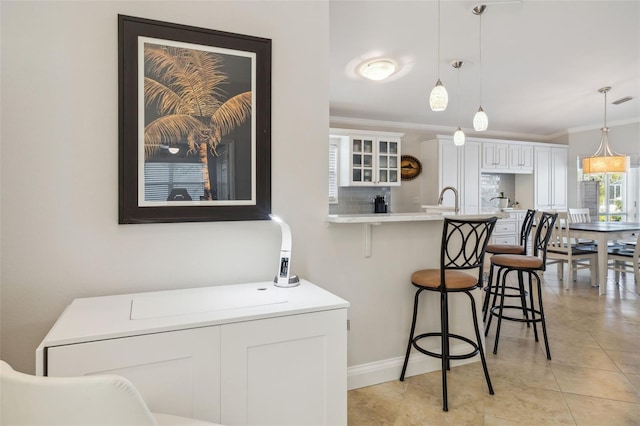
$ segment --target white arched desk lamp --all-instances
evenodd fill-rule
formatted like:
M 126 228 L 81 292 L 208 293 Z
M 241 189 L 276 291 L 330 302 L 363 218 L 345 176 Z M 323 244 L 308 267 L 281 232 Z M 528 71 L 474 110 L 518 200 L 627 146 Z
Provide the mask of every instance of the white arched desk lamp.
M 291 265 L 291 261 L 292 239 L 290 227 L 281 219 L 275 215 L 270 215 L 271 219 L 280 225 L 282 233 L 281 248 L 277 275 L 274 279 L 274 285 L 278 287 L 293 287 L 299 285 L 299 279 L 297 275 L 290 275 Z

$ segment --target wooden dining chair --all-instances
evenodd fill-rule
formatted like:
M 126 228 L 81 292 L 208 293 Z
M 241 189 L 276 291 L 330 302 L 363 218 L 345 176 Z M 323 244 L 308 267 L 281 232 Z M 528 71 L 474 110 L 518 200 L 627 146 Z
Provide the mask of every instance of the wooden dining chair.
M 569 219 L 571 223 L 578 223 L 591 222 L 592 220 L 590 214 L 589 208 L 568 208 Z
M 613 247 L 608 249 L 608 269 L 615 271 L 615 283 L 618 284 L 620 280 L 621 273 L 633 272 L 636 284 L 640 284 L 640 268 L 639 264 L 640 250 L 640 231 L 634 244 L 626 244 L 621 247 Z
M 568 211 L 569 223 L 588 223 L 592 222 L 589 208 L 569 208 Z M 596 242 L 592 240 L 581 240 L 576 238 L 575 241 L 576 244 L 588 244 L 597 246 Z
M 577 244 L 571 236 L 569 227 L 570 223 L 568 213 L 566 212 L 558 212 L 551 236 L 548 242 L 547 257 L 547 264 L 557 263 L 558 278 L 564 281 L 564 285 L 565 289 L 569 289 L 571 282 L 576 280 L 577 271 L 581 269 L 590 269 L 591 286 L 596 286 L 598 273 L 597 264 L 597 249 L 595 245 L 581 244 Z M 566 278 L 564 271 L 565 262 L 567 267 Z

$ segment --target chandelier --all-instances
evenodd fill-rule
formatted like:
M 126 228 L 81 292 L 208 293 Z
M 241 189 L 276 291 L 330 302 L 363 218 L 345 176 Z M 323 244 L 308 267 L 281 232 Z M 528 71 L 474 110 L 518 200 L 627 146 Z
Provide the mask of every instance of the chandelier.
M 602 133 L 600 145 L 597 150 L 592 156 L 584 158 L 582 162 L 583 174 L 595 173 L 614 173 L 628 172 L 630 165 L 630 156 L 617 153 L 610 148 L 608 138 L 608 128 L 606 124 L 606 103 L 607 93 L 612 87 L 604 87 L 598 90 L 604 94 L 604 124 L 601 129 Z

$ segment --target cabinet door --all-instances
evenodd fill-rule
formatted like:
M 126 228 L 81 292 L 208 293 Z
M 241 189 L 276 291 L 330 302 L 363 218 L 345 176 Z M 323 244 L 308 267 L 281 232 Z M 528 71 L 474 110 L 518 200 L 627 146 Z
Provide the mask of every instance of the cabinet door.
M 495 152 L 495 144 L 487 143 L 482 143 L 482 169 L 492 169 L 496 167 Z
M 508 169 L 509 166 L 508 151 L 509 146 L 506 144 L 500 143 L 502 144 L 496 144 L 495 150 L 496 154 L 496 159 L 497 163 L 496 168 L 501 169 Z
M 375 143 L 374 138 L 368 137 L 362 137 L 356 136 L 350 138 L 351 166 L 351 171 L 350 180 L 352 185 L 357 186 L 368 186 L 373 185 L 374 179 L 374 162 L 375 156 L 374 151 Z
M 451 186 L 455 188 L 460 189 L 459 187 L 460 153 L 463 147 L 455 146 L 452 141 L 446 140 L 439 140 L 439 186 L 438 191 L 440 192 L 444 187 Z M 451 191 L 447 191 L 444 195 L 442 205 L 454 207 L 455 203 L 454 195 Z
M 535 151 L 534 190 L 535 201 L 534 203 L 536 209 L 551 209 L 553 204 L 552 199 L 552 195 L 551 156 L 551 152 L 550 148 L 536 147 Z
M 535 147 L 535 171 L 534 182 L 535 198 L 534 203 L 537 209 L 543 209 L 566 210 L 568 205 L 567 200 L 567 149 L 561 148 Z
M 508 169 L 509 165 L 508 144 L 502 143 L 483 143 L 482 147 L 483 152 L 482 169 Z
M 115 374 L 125 377 L 133 383 L 151 410 L 186 417 L 190 417 L 220 423 L 220 327 L 217 326 L 121 338 L 47 348 L 47 376 L 77 376 L 97 374 Z
M 389 138 L 377 138 L 376 142 L 377 166 L 377 176 L 375 183 L 380 186 L 396 186 L 400 185 L 400 143 L 399 139 Z
M 566 148 L 551 148 L 552 176 L 552 198 L 553 208 L 559 210 L 566 210 L 568 206 L 567 184 L 568 152 Z
M 480 161 L 481 151 L 481 143 L 468 141 L 463 147 L 463 155 L 461 173 L 461 184 L 456 187 L 461 193 L 461 205 L 462 213 L 467 214 L 476 214 L 480 212 L 481 196 Z
M 533 168 L 533 147 L 529 146 L 511 145 L 509 148 L 509 169 L 531 171 Z
M 329 311 L 252 321 L 222 326 L 221 340 L 222 344 L 221 366 L 222 384 L 221 394 L 222 408 L 221 423 L 232 425 L 306 425 L 347 425 L 346 336 L 346 308 Z

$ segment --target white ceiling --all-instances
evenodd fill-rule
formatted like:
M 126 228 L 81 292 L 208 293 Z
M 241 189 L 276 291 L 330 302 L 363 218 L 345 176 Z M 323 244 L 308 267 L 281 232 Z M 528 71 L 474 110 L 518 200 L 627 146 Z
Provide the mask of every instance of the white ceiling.
M 607 96 L 607 125 L 613 125 L 640 121 L 640 0 L 616 1 L 554 1 L 526 0 L 520 1 L 486 0 L 487 9 L 482 16 L 482 44 L 483 106 L 489 118 L 489 130 L 483 134 L 473 133 L 472 118 L 479 105 L 479 18 L 470 11 L 479 2 L 446 0 L 441 1 L 440 76 L 449 93 L 449 106 L 445 112 L 431 112 L 428 103 L 428 96 L 437 79 L 438 24 L 437 1 L 352 1 L 332 0 L 330 4 L 330 114 L 333 121 L 354 122 L 379 121 L 438 131 L 451 130 L 460 125 L 468 135 L 527 137 L 551 139 L 569 131 L 602 127 L 604 116 L 604 97 L 597 90 L 605 85 L 613 87 Z M 402 69 L 389 79 L 381 82 L 367 80 L 355 74 L 355 68 L 365 60 L 376 57 L 390 58 L 401 64 Z M 463 59 L 458 90 L 458 71 L 449 65 L 455 59 Z M 631 101 L 618 105 L 610 103 L 626 96 L 633 96 Z

